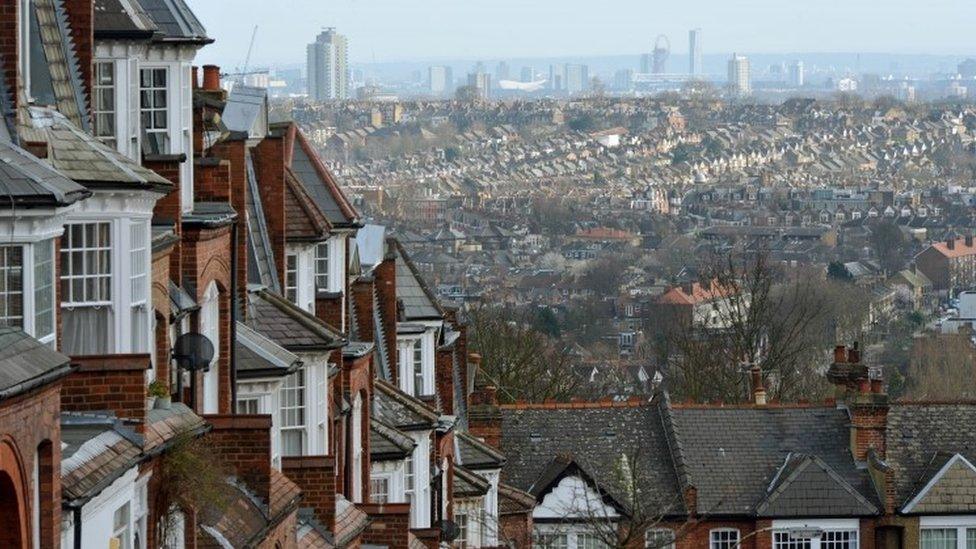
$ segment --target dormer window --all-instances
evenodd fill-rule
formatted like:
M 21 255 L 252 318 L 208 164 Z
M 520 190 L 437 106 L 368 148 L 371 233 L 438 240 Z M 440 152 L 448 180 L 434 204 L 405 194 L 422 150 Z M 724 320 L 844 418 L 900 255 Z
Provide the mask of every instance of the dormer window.
M 330 263 L 329 242 L 324 242 L 316 245 L 315 256 L 315 286 L 318 291 L 326 292 L 329 291 L 330 276 L 329 275 Z

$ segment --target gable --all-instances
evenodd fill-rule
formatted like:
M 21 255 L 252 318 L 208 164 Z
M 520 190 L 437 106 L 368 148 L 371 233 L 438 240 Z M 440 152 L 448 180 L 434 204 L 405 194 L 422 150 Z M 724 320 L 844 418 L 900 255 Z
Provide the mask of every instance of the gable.
M 954 454 L 935 474 L 928 478 L 927 482 L 905 506 L 902 512 L 924 514 L 968 512 L 976 511 L 976 467 L 960 454 Z
M 574 474 L 565 476 L 547 492 L 543 495 L 542 500 L 533 511 L 533 519 L 559 519 L 576 518 L 594 520 L 618 518 L 620 516 L 615 508 L 604 501 L 604 495 L 580 475 Z
M 861 516 L 878 514 L 878 508 L 868 501 L 825 463 L 814 456 L 800 456 L 790 455 L 775 477 L 765 497 L 756 508 L 757 515 L 767 517 L 834 516 Z

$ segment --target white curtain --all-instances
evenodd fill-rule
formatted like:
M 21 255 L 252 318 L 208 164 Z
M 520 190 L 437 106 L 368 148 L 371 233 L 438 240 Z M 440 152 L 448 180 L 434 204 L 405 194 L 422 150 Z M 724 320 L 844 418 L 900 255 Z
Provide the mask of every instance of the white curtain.
M 114 341 L 114 328 L 112 318 L 112 310 L 108 305 L 99 307 L 76 307 L 62 310 L 61 314 L 63 331 L 62 352 L 72 356 L 98 355 L 107 354 L 113 347 Z

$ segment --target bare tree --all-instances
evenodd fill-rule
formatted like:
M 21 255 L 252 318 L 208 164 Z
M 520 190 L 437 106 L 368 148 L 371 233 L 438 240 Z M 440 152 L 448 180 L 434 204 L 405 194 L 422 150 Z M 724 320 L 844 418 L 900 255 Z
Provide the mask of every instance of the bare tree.
M 976 398 L 976 367 L 973 362 L 976 357 L 969 333 L 959 334 L 932 334 L 915 338 L 912 347 L 907 383 L 907 396 L 913 399 L 969 399 Z

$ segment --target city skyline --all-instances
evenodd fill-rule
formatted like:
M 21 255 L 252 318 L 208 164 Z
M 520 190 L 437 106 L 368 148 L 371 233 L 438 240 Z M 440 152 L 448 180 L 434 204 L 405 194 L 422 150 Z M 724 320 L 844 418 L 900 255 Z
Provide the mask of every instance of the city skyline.
M 673 53 L 686 54 L 688 29 L 700 28 L 707 37 L 706 53 L 818 53 L 841 52 L 967 55 L 972 48 L 965 22 L 976 18 L 976 6 L 942 0 L 923 7 L 905 0 L 888 3 L 881 12 L 868 0 L 843 3 L 833 0 L 813 6 L 782 6 L 771 0 L 758 0 L 746 6 L 730 7 L 712 0 L 697 0 L 675 8 L 625 0 L 614 10 L 603 10 L 575 0 L 565 4 L 544 0 L 526 6 L 514 0 L 460 6 L 446 0 L 431 0 L 420 6 L 411 1 L 378 0 L 368 3 L 344 1 L 324 5 L 307 0 L 293 0 L 290 4 L 301 18 L 282 18 L 280 7 L 256 0 L 239 0 L 239 9 L 232 15 L 219 3 L 191 0 L 190 4 L 216 41 L 205 61 L 233 67 L 241 64 L 254 26 L 259 25 L 251 65 L 301 63 L 304 45 L 324 27 L 338 27 L 350 38 L 352 63 L 444 60 L 450 58 L 503 58 L 635 54 L 651 51 L 656 35 L 667 35 L 674 44 Z M 581 41 L 577 38 L 584 34 L 598 39 Z M 870 29 L 859 23 L 872 20 Z

